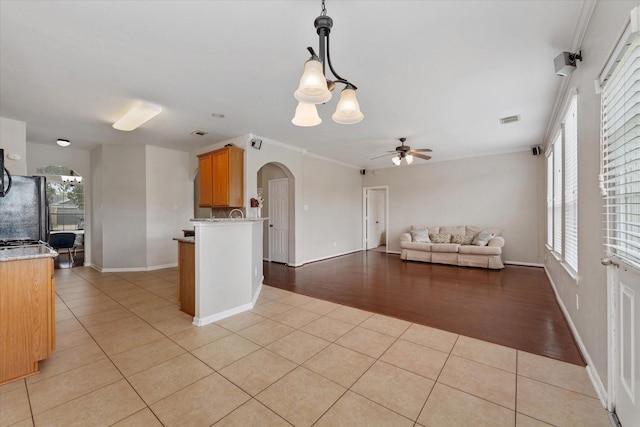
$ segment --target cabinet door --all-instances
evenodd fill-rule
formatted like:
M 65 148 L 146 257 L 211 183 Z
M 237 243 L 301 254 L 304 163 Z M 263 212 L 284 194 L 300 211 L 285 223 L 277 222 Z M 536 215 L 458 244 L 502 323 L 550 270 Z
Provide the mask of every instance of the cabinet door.
M 210 154 L 199 157 L 198 180 L 199 178 L 199 207 L 213 207 L 213 182 L 212 155 Z
M 230 147 L 229 156 L 229 200 L 228 202 L 230 207 L 244 207 L 244 150 L 237 147 Z
M 223 150 L 219 150 L 213 153 L 213 206 L 229 206 L 229 152 L 228 148 Z

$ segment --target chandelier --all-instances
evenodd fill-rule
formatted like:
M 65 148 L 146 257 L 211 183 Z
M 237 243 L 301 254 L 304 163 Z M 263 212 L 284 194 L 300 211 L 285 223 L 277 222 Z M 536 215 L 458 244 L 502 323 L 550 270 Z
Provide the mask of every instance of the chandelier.
M 298 126 L 316 126 L 322 122 L 315 105 L 327 103 L 332 97 L 331 91 L 335 89 L 336 83 L 341 83 L 346 86 L 341 92 L 340 99 L 337 105 L 336 110 L 332 117 L 335 122 L 342 124 L 354 124 L 360 122 L 364 117 L 360 109 L 356 96 L 357 87 L 336 73 L 331 62 L 330 55 L 329 33 L 333 25 L 333 19 L 326 15 L 325 1 L 322 0 L 322 8 L 321 15 L 316 18 L 314 23 L 319 39 L 319 57 L 311 47 L 307 47 L 312 57 L 304 64 L 304 72 L 300 80 L 298 89 L 294 93 L 295 98 L 299 101 L 292 123 Z M 328 64 L 333 80 L 326 78 L 325 64 Z

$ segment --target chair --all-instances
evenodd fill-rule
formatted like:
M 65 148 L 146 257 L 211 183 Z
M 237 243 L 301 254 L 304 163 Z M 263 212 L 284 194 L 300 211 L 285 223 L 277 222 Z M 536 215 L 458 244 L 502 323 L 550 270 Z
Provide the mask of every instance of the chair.
M 76 234 L 72 232 L 60 232 L 50 234 L 49 241 L 49 245 L 54 249 L 59 252 L 62 250 L 66 249 L 69 257 L 70 263 L 70 267 L 74 265 L 73 255 L 71 251 L 74 247 L 76 236 Z

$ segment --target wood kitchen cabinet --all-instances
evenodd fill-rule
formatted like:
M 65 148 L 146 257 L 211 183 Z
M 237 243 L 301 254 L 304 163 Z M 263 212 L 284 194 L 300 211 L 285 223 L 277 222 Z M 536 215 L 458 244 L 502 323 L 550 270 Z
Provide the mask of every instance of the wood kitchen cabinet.
M 199 167 L 199 207 L 243 207 L 244 203 L 244 149 L 233 146 L 228 146 L 211 152 L 198 155 Z
M 38 361 L 49 358 L 55 348 L 55 282 L 53 278 L 53 259 L 49 257 L 0 262 L 0 384 L 31 375 L 39 372 Z
M 180 310 L 192 316 L 195 316 L 195 244 L 191 242 L 178 241 L 178 295 L 180 303 Z

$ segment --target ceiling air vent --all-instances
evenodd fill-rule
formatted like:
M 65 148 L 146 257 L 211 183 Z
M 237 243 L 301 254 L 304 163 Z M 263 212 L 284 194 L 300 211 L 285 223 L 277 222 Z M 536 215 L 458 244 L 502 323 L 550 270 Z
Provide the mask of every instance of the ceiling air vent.
M 506 124 L 516 122 L 520 120 L 520 115 L 512 115 L 514 116 L 509 116 L 501 118 L 499 120 L 501 124 Z
M 209 133 L 207 132 L 202 130 L 198 130 L 198 129 L 191 132 L 192 135 L 203 136 Z

